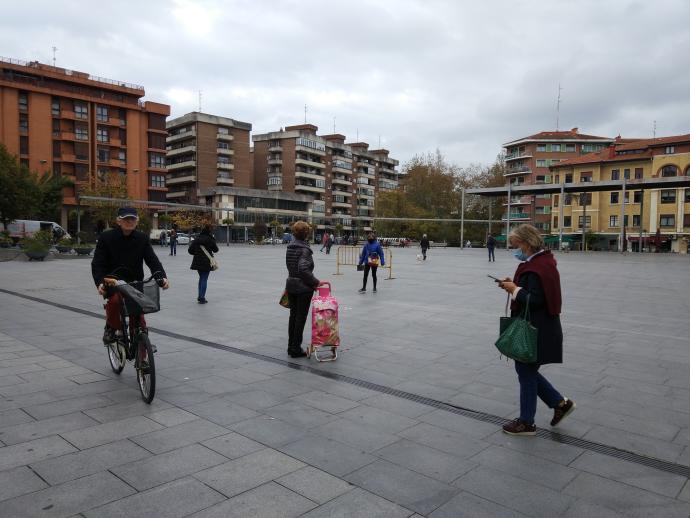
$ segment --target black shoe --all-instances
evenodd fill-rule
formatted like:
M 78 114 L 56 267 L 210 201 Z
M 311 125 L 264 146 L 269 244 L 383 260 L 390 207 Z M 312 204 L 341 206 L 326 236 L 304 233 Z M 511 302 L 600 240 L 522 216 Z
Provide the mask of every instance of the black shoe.
M 377 289 L 375 288 L 373 288 L 373 292 L 376 293 L 377 291 Z
M 201 304 L 205 304 L 209 302 L 204 298 L 200 298 L 202 299 L 198 299 L 198 303 Z
M 118 341 L 117 331 L 107 325 L 106 325 L 104 329 L 103 340 L 104 346 L 108 346 Z
M 307 355 L 307 353 L 303 350 L 300 349 L 299 352 L 290 352 L 288 353 L 291 358 L 295 358 L 306 357 Z
M 365 290 L 367 289 L 363 288 L 359 290 L 358 289 L 358 293 L 364 293 L 367 291 Z

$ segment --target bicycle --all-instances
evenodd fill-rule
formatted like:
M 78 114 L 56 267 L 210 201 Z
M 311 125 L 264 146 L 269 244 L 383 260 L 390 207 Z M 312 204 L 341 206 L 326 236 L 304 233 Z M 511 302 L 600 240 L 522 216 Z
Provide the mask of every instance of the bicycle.
M 155 272 L 146 280 L 127 283 L 121 280 L 117 280 L 115 285 L 110 285 L 109 289 L 116 291 L 122 295 L 123 302 L 120 307 L 120 319 L 122 332 L 116 340 L 107 344 L 109 362 L 113 371 L 119 375 L 123 370 L 127 360 L 133 361 L 141 396 L 146 403 L 150 404 L 154 398 L 156 383 L 154 354 L 155 350 L 148 336 L 148 330 L 141 315 L 160 311 L 160 281 L 154 280 L 154 276 L 160 272 Z M 117 279 L 113 274 L 110 278 Z

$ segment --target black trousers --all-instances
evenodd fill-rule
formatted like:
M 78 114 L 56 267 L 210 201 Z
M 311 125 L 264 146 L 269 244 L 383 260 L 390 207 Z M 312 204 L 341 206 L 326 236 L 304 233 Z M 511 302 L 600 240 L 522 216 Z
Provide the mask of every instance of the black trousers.
M 288 293 L 290 307 L 288 353 L 298 353 L 302 350 L 301 347 L 303 339 L 303 333 L 309 312 L 310 304 L 313 295 L 313 291 L 309 291 L 311 292 L 295 294 Z
M 372 276 L 373 286 L 376 290 L 377 282 L 377 266 L 370 266 L 369 264 L 365 264 L 364 274 L 363 279 L 363 289 L 367 289 L 366 288 L 369 272 L 371 269 Z

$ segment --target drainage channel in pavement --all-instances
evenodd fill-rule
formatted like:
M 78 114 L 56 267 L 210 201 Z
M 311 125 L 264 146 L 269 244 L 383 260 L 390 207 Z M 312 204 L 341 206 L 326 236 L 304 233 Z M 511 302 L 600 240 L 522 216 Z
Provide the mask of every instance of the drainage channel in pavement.
M 352 377 L 320 369 L 307 365 L 254 352 L 161 329 L 150 327 L 149 331 L 164 336 L 194 343 L 207 347 L 277 364 L 326 378 L 375 391 L 481 421 L 498 425 L 502 425 L 510 421 L 499 416 L 451 404 L 416 394 Z M 577 447 L 615 458 L 650 467 L 662 471 L 690 478 L 690 467 L 620 449 L 607 445 L 551 431 L 538 429 L 537 436 L 556 442 Z M 104 320 L 102 314 L 54 302 L 0 288 L 0 292 L 54 307 Z

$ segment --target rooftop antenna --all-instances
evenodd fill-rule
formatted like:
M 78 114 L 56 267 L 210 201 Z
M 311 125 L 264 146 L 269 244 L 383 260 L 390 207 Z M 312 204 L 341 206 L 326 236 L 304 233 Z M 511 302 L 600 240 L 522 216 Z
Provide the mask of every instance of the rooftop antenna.
M 655 119 L 653 122 L 653 138 L 656 138 L 656 130 L 657 122 Z
M 333 120 L 333 132 L 335 135 L 336 131 L 336 118 L 334 115 Z
M 561 90 L 562 90 L 560 82 L 559 81 L 558 87 L 557 106 L 556 127 L 556 131 L 559 131 L 559 120 L 560 112 L 561 94 Z
M 381 137 L 379 134 L 378 139 L 378 149 L 381 149 Z
M 308 108 L 306 104 L 304 106 L 304 122 L 306 125 L 307 121 L 307 110 Z
M 198 111 L 201 112 L 202 112 L 202 90 L 199 90 L 198 93 Z
M 55 68 L 56 64 L 56 53 L 58 49 L 56 46 L 52 46 L 53 56 L 53 65 Z

